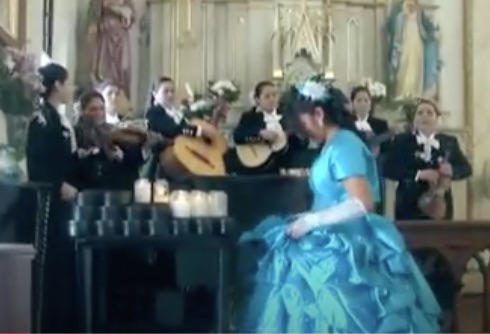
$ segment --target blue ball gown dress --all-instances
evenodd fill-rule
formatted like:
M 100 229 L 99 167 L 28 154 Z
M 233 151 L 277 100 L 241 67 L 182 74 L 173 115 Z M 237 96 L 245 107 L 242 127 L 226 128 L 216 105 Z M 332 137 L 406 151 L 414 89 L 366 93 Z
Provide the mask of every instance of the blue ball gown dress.
M 243 245 L 261 242 L 266 246 L 251 270 L 245 269 L 245 283 L 251 289 L 243 305 L 237 329 L 245 333 L 439 333 L 438 319 L 440 308 L 431 290 L 405 245 L 403 238 L 391 220 L 370 212 L 363 217 L 339 224 L 321 227 L 298 239 L 291 239 L 286 233 L 286 227 L 291 219 L 275 216 L 268 217 L 252 230 L 244 233 L 239 242 Z M 341 181 L 350 177 L 363 176 L 367 179 L 375 199 L 379 197 L 379 186 L 375 160 L 363 142 L 353 133 L 347 130 L 339 130 L 323 148 L 321 153 L 311 167 L 309 182 L 314 195 L 312 211 L 327 209 L 344 200 L 347 195 Z

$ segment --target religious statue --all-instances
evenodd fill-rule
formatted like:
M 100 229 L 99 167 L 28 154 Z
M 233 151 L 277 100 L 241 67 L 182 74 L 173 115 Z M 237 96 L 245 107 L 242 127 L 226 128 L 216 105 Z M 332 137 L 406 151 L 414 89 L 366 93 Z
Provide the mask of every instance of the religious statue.
M 386 22 L 386 32 L 388 39 L 388 79 L 390 96 L 395 99 L 404 99 L 412 97 L 419 97 L 436 98 L 440 67 L 439 48 L 437 35 L 439 30 L 421 7 L 418 0 L 397 0 L 392 7 Z
M 109 81 L 121 89 L 125 96 L 130 97 L 131 72 L 130 28 L 133 26 L 135 19 L 135 10 L 132 0 L 91 0 L 88 17 L 89 21 L 87 36 L 89 43 L 91 47 L 92 57 L 90 69 L 93 82 Z

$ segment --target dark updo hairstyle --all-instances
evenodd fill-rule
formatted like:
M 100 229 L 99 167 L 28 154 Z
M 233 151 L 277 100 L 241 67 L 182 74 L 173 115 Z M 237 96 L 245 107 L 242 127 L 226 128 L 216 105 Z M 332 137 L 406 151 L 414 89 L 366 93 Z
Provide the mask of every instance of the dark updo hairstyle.
M 373 101 L 372 96 L 369 90 L 366 86 L 361 85 L 357 85 L 359 86 L 356 86 L 352 89 L 350 97 L 351 102 L 355 102 L 354 101 L 359 93 L 363 92 L 367 94 L 371 103 L 371 109 L 369 112 L 370 115 L 372 112 L 373 105 L 372 104 Z
M 364 140 L 364 136 L 360 132 L 355 125 L 355 117 L 346 109 L 345 104 L 348 100 L 344 94 L 339 88 L 329 87 L 327 90 L 329 96 L 323 100 L 317 101 L 313 101 L 304 97 L 294 88 L 296 96 L 296 100 L 294 110 L 298 113 L 313 113 L 315 108 L 320 107 L 324 112 L 324 122 L 333 125 L 340 127 L 340 128 L 349 130 L 355 133 Z
M 165 83 L 169 82 L 173 83 L 173 79 L 171 77 L 163 76 L 154 81 L 150 88 L 149 96 L 147 104 L 147 110 L 152 107 L 154 106 L 155 102 L 154 93 L 158 90 L 159 86 Z
M 56 63 L 51 63 L 39 68 L 38 71 L 41 76 L 44 89 L 44 92 L 40 95 L 44 100 L 48 99 L 54 92 L 57 83 L 64 84 L 68 78 L 68 72 L 66 68 Z
M 103 95 L 99 92 L 95 90 L 91 90 L 83 93 L 80 97 L 79 101 L 81 110 L 85 110 L 91 102 L 95 99 L 99 99 L 104 102 L 105 102 Z
M 254 86 L 253 97 L 256 99 L 260 98 L 261 95 L 266 87 L 275 87 L 274 83 L 273 83 L 270 81 L 259 81 L 261 82 L 257 83 L 255 87 Z

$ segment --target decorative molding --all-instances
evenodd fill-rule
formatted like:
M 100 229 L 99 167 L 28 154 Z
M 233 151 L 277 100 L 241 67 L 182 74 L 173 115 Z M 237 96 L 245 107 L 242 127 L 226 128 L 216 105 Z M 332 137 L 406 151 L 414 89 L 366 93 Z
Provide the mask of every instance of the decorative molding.
M 18 0 L 18 7 L 17 30 L 17 36 L 13 36 L 9 31 L 0 26 L 0 44 L 10 46 L 21 49 L 25 46 L 26 40 L 26 30 L 27 0 Z

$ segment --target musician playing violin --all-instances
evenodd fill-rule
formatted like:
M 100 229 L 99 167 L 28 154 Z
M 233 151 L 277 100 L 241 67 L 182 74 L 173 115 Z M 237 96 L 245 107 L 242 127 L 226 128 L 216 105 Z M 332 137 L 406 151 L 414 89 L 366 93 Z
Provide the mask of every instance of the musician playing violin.
M 414 131 L 400 134 L 394 138 L 386 158 L 385 169 L 385 176 L 398 182 L 395 204 L 395 217 L 399 220 L 423 220 L 431 218 L 422 212 L 419 206 L 419 197 L 429 190 L 430 185 L 438 182 L 441 178 L 446 177 L 452 180 L 461 180 L 470 177 L 472 173 L 472 168 L 461 150 L 457 139 L 453 136 L 437 132 L 437 124 L 440 112 L 436 104 L 430 100 L 420 99 L 416 106 L 414 118 Z M 447 220 L 453 218 L 453 206 L 451 192 L 449 188 L 444 195 L 447 210 L 444 216 Z
M 398 182 L 395 200 L 395 219 L 400 220 L 426 220 L 436 219 L 431 210 L 423 210 L 421 199 L 431 194 L 432 190 L 442 186 L 440 190 L 444 193 L 433 193 L 440 198 L 432 198 L 443 202 L 436 206 L 443 208 L 442 218 L 453 219 L 453 201 L 450 186 L 451 180 L 462 180 L 471 176 L 472 169 L 467 159 L 461 150 L 457 139 L 453 136 L 437 132 L 437 124 L 440 112 L 436 104 L 430 100 L 420 99 L 416 104 L 413 119 L 413 130 L 397 135 L 390 146 L 386 159 L 385 176 Z M 430 268 L 426 273 L 427 279 L 448 319 L 450 319 L 454 301 L 454 295 L 458 290 L 459 282 L 455 281 L 444 261 L 434 255 L 430 249 L 423 249 L 414 252 L 414 256 L 421 262 L 423 268 L 430 264 Z M 447 182 L 447 186 L 443 185 Z
M 96 91 L 91 91 L 82 95 L 80 99 L 80 104 L 81 114 L 75 128 L 77 139 L 81 168 L 82 180 L 84 188 L 119 189 L 131 189 L 138 176 L 138 169 L 143 161 L 143 153 L 141 145 L 133 143 L 114 143 L 111 137 L 111 132 L 115 126 L 106 122 L 106 117 L 105 102 L 102 94 Z

